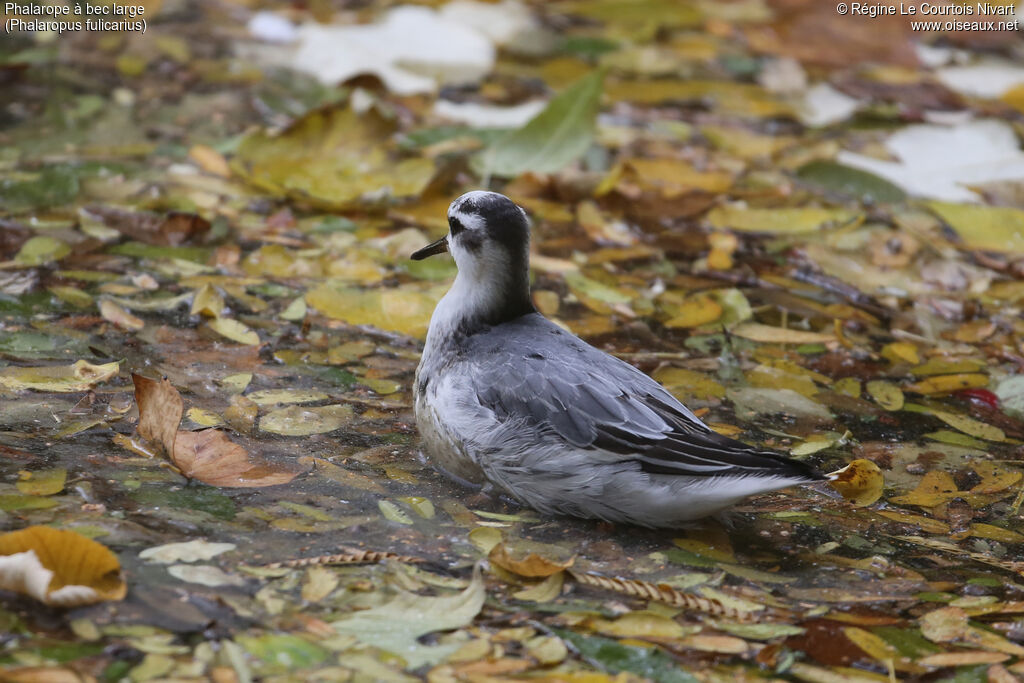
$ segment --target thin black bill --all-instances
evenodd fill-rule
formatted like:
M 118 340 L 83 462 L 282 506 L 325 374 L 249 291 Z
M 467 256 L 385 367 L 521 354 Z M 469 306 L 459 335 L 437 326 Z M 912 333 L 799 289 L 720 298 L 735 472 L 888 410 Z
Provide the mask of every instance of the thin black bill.
M 448 251 L 447 242 L 447 235 L 434 242 L 418 250 L 409 256 L 413 260 L 421 260 L 434 255 Z

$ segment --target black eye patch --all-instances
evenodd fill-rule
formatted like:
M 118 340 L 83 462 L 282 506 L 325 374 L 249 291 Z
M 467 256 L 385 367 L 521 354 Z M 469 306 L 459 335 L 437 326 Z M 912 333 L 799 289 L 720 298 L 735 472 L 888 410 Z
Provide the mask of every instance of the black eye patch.
M 450 234 L 453 238 L 465 229 L 461 222 L 458 218 L 454 217 L 449 217 Z

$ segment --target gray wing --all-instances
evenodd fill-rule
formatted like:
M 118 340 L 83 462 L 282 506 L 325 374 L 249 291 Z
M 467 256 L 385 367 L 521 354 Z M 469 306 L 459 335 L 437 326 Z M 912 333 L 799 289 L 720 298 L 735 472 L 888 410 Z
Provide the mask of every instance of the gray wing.
M 473 336 L 466 358 L 472 358 L 471 384 L 480 402 L 492 410 L 500 420 L 523 420 L 526 427 L 551 431 L 575 448 L 600 450 L 638 461 L 642 470 L 652 474 L 680 474 L 692 476 L 784 476 L 814 480 L 823 478 L 810 467 L 775 452 L 760 450 L 713 432 L 659 384 L 634 367 L 590 346 L 536 314 Z

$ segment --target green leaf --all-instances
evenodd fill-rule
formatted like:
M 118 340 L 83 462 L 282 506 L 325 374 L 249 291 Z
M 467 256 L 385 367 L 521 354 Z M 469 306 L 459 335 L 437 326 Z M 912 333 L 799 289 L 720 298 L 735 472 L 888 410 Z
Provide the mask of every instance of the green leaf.
M 272 671 L 288 672 L 311 667 L 321 663 L 330 655 L 329 651 L 316 644 L 295 635 L 285 634 L 268 634 L 259 637 L 245 636 L 238 636 L 236 640 L 244 649 L 267 664 Z
M 873 174 L 831 161 L 820 160 L 808 163 L 798 169 L 796 175 L 807 184 L 826 190 L 850 196 L 865 202 L 900 202 L 907 196 L 899 187 Z
M 628 672 L 650 679 L 658 683 L 696 683 L 698 679 L 680 668 L 680 664 L 656 647 L 637 647 L 625 645 L 611 639 L 594 636 L 586 636 L 567 630 L 553 629 L 558 636 L 572 644 L 581 655 L 605 667 L 612 672 Z
M 928 207 L 953 229 L 959 236 L 964 247 L 997 252 L 1024 253 L 1024 211 L 1010 207 L 997 207 L 969 204 L 959 204 L 936 201 L 927 202 Z
M 438 631 L 446 631 L 468 626 L 480 611 L 486 598 L 480 568 L 476 567 L 471 584 L 461 593 L 436 597 L 424 596 L 400 589 L 396 598 L 378 607 L 351 614 L 331 624 L 339 633 L 352 635 L 365 643 L 400 656 L 405 660 L 409 669 L 439 662 L 460 646 L 459 642 L 435 646 L 423 645 L 417 641 L 423 635 Z
M 37 208 L 55 207 L 66 204 L 75 199 L 79 192 L 78 170 L 66 165 L 48 166 L 37 173 L 17 180 L 0 180 L 0 205 L 4 205 L 5 211 L 14 212 Z
M 500 138 L 474 159 L 473 166 L 482 176 L 512 177 L 525 172 L 552 173 L 561 169 L 584 154 L 590 145 L 594 135 L 596 118 L 600 105 L 604 72 L 598 69 L 577 81 L 549 102 L 546 107 L 523 127 Z

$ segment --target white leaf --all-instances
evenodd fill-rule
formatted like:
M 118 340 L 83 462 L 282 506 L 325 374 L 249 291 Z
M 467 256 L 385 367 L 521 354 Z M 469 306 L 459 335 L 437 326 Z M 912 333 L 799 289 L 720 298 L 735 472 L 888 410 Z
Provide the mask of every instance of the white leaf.
M 141 559 L 163 564 L 170 564 L 176 562 L 192 562 L 208 560 L 222 553 L 235 549 L 236 545 L 232 543 L 217 543 L 198 539 L 191 541 L 166 544 L 145 549 L 138 554 Z

